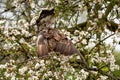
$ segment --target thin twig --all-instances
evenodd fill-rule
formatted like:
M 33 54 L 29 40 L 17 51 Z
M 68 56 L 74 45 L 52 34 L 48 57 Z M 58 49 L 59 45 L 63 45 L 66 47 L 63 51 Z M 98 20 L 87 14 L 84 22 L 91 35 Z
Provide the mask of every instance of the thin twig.
M 93 51 L 96 46 L 97 46 L 102 42 L 112 36 L 116 34 L 114 33 L 110 35 L 105 38 L 97 43 L 90 51 L 89 54 Z

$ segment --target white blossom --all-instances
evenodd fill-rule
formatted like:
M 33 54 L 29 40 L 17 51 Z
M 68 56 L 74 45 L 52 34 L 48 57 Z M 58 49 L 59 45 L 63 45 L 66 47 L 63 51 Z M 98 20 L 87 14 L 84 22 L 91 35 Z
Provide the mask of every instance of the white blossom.
M 29 74 L 32 76 L 34 73 L 34 71 L 33 70 L 29 70 L 28 73 Z
M 68 79 L 66 80 L 73 80 L 73 77 L 72 76 L 68 76 Z
M 9 50 L 13 45 L 11 43 L 8 43 L 4 44 L 3 48 Z
M 99 80 L 105 80 L 109 77 L 107 76 L 102 76 L 101 74 L 100 78 L 96 79 Z
M 79 41 L 78 37 L 77 36 L 73 36 L 72 38 L 72 42 L 73 44 Z
M 44 60 L 40 60 L 40 65 L 43 66 L 45 65 Z
M 81 69 L 79 73 L 81 73 L 81 77 L 84 79 L 86 79 L 89 74 L 88 72 L 83 69 Z
M 17 80 L 15 76 L 13 75 L 12 74 L 11 80 Z
M 109 53 L 113 52 L 110 50 L 105 51 L 108 53 Z
M 85 39 L 83 39 L 82 42 L 83 44 L 87 44 L 87 40 Z
M 26 66 L 24 67 L 19 69 L 19 74 L 23 75 L 28 69 L 28 67 Z
M 82 36 L 86 35 L 85 31 L 81 31 L 80 34 Z
M 26 37 L 31 35 L 30 34 L 28 31 L 27 31 L 23 29 L 22 30 L 22 34 L 26 36 Z
M 10 72 L 6 72 L 5 71 L 4 76 L 8 78 L 9 77 L 13 77 L 17 75 L 13 72 L 9 73 Z
M 10 77 L 10 73 L 6 72 L 4 74 L 5 77 Z
M 102 18 L 102 11 L 99 10 L 98 13 L 98 18 Z
M 2 69 L 6 68 L 6 66 L 2 64 L 0 65 L 0 69 Z
M 15 35 L 20 35 L 22 33 L 16 29 L 13 29 L 11 33 Z
M 99 71 L 89 71 L 96 76 L 97 76 L 98 72 Z
M 60 0 L 55 0 L 55 1 L 58 5 L 60 2 Z
M 36 62 L 35 69 L 37 69 L 41 66 L 39 65 L 41 64 L 37 63 Z
M 32 76 L 27 79 L 29 80 L 39 80 L 38 76 Z
M 38 2 L 38 6 L 39 4 L 40 6 L 45 4 L 45 1 L 43 0 L 39 0 Z
M 33 2 L 30 4 L 31 8 L 35 8 L 35 3 Z
M 81 59 L 80 56 L 77 56 L 76 59 Z
M 120 66 L 113 63 L 112 65 L 110 62 L 110 70 L 112 71 L 119 70 L 120 67 L 118 67 Z
M 23 38 L 21 38 L 19 42 L 21 43 L 25 43 L 25 39 Z

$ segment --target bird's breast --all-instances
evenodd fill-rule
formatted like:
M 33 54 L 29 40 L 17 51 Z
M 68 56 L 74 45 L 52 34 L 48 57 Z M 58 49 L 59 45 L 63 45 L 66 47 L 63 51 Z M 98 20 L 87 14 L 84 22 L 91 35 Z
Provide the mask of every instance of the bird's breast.
M 41 57 L 39 56 L 44 56 L 48 55 L 48 50 L 47 45 L 43 44 L 39 44 L 38 47 L 38 56 Z

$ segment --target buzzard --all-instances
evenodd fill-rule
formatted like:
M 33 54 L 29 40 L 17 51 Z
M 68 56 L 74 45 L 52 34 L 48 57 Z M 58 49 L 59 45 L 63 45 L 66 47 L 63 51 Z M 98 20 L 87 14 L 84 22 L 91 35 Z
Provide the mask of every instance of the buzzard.
M 58 52 L 65 55 L 77 54 L 80 55 L 81 61 L 82 62 L 86 65 L 87 68 L 88 66 L 83 56 L 82 55 L 70 40 L 62 33 L 57 29 L 52 27 L 50 27 L 54 24 L 55 20 L 55 16 L 54 9 L 51 10 L 43 10 L 40 15 L 40 16 L 37 20 L 36 22 L 38 29 L 37 45 L 37 53 L 38 57 L 43 57 L 47 56 L 49 52 L 53 51 Z

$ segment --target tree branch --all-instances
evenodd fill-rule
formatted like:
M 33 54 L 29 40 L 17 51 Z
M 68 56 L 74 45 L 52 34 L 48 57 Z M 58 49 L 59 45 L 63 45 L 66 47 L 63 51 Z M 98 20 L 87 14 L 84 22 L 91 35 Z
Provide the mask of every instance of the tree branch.
M 97 43 L 90 51 L 89 54 L 93 51 L 95 47 L 96 47 L 102 42 L 112 36 L 116 34 L 114 33 L 110 35 L 105 38 Z

